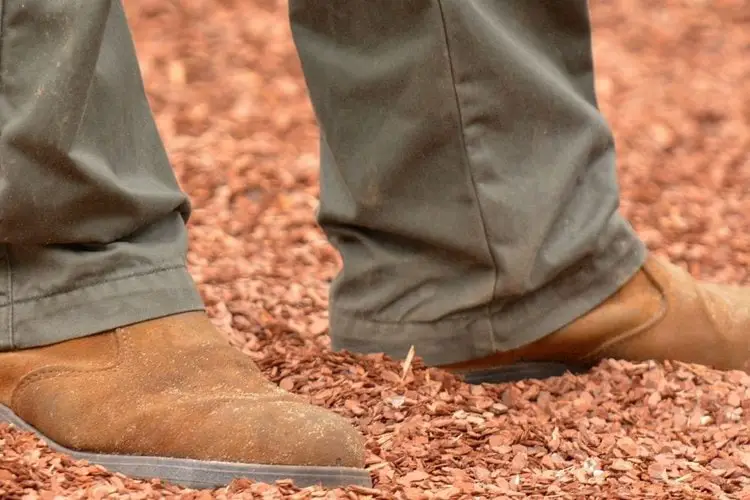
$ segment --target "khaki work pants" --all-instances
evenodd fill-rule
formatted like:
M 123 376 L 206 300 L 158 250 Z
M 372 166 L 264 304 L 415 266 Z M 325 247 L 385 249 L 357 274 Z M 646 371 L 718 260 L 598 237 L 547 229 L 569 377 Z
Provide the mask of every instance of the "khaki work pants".
M 586 1 L 518 0 L 289 0 L 292 30 L 321 131 L 321 226 L 343 257 L 344 267 L 331 290 L 331 330 L 335 347 L 362 352 L 379 351 L 401 358 L 413 344 L 429 364 L 456 362 L 525 344 L 559 328 L 603 301 L 639 269 L 647 251 L 619 212 L 613 137 L 595 102 L 589 22 Z M 0 2 L 0 210 L 0 350 L 48 344 L 151 318 L 204 307 L 184 266 L 189 202 L 177 186 L 146 101 L 128 28 L 119 0 Z

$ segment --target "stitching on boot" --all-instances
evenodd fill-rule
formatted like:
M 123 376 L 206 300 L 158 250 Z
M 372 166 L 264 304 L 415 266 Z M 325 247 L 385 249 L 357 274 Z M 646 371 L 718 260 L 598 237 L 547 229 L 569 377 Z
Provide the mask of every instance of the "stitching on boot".
M 78 375 L 104 372 L 118 369 L 125 357 L 127 350 L 120 336 L 124 329 L 119 328 L 112 332 L 115 343 L 115 361 L 110 365 L 102 368 L 88 369 L 80 369 L 61 367 L 48 367 L 32 372 L 21 379 L 21 380 L 13 391 L 10 402 L 12 408 L 15 408 L 18 399 L 24 390 L 28 388 L 33 384 L 42 380 L 46 380 L 56 378 L 70 378 Z
M 647 331 L 662 321 L 666 316 L 670 306 L 669 305 L 664 288 L 653 275 L 649 268 L 648 263 L 641 268 L 645 275 L 658 292 L 662 306 L 656 315 L 641 325 L 605 341 L 592 351 L 579 359 L 583 362 L 590 361 L 599 358 L 599 354 L 606 349 L 630 339 Z
M 101 373 L 109 371 L 118 371 L 122 368 L 124 360 L 128 358 L 132 350 L 131 340 L 125 335 L 121 335 L 125 329 L 119 328 L 113 332 L 116 345 L 116 360 L 112 365 L 101 368 L 87 370 L 81 369 L 49 367 L 41 369 L 24 377 L 13 392 L 10 403 L 12 410 L 16 405 L 17 399 L 21 397 L 23 390 L 28 388 L 33 384 L 41 380 L 62 379 L 79 377 L 94 373 Z M 247 401 L 258 402 L 265 401 L 285 403 L 298 403 L 309 404 L 308 400 L 297 394 L 282 390 L 277 384 L 272 384 L 275 390 L 267 394 L 242 391 L 242 394 L 226 394 L 214 397 L 213 401 Z M 254 372 L 261 377 L 261 372 Z

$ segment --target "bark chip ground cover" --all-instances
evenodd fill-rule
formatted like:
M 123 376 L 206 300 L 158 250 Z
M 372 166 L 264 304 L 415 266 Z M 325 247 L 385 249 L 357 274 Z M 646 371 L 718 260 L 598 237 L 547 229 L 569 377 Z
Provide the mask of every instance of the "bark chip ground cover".
M 559 498 L 563 499 L 750 498 L 750 375 L 672 363 L 631 363 L 607 360 L 586 375 L 504 385 L 471 387 L 442 372 L 424 368 L 417 357 L 408 369 L 379 355 L 361 356 L 330 352 L 327 334 L 327 284 L 340 262 L 313 222 L 317 198 L 317 130 L 290 37 L 284 0 L 131 0 L 126 2 L 151 103 L 179 180 L 195 202 L 189 262 L 212 317 L 233 344 L 258 361 L 264 372 L 281 386 L 351 418 L 366 433 L 374 489 L 300 490 L 287 483 L 268 485 L 239 481 L 216 491 L 191 491 L 153 481 L 134 480 L 52 453 L 28 434 L 0 426 L 0 499 L 109 498 L 293 498 L 360 499 Z M 750 283 L 750 1 L 615 0 L 592 3 L 600 104 L 617 135 L 623 210 L 653 251 L 686 267 L 695 276 L 717 282 Z

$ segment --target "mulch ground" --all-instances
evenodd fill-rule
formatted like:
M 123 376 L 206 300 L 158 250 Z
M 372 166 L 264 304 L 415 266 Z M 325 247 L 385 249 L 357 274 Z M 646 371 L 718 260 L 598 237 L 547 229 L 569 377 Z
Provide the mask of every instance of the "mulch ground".
M 331 353 L 327 335 L 326 286 L 340 262 L 315 225 L 313 213 L 317 197 L 316 128 L 288 30 L 284 0 L 128 0 L 127 4 L 148 90 L 159 125 L 180 180 L 195 202 L 189 262 L 216 324 L 276 382 L 354 420 L 366 435 L 375 489 L 299 490 L 289 484 L 265 485 L 239 481 L 222 490 L 195 492 L 152 481 L 136 481 L 50 452 L 27 434 L 0 427 L 0 497 L 5 498 L 260 498 L 588 498 L 750 498 L 750 376 L 739 372 L 723 373 L 689 365 L 605 361 L 589 374 L 505 385 L 470 387 L 442 372 L 423 368 L 418 359 L 410 368 L 380 357 Z M 720 282 L 747 282 L 750 259 L 750 126 L 750 1 L 615 0 L 593 3 L 600 103 L 617 135 L 624 211 L 654 251 L 686 266 L 697 277 Z

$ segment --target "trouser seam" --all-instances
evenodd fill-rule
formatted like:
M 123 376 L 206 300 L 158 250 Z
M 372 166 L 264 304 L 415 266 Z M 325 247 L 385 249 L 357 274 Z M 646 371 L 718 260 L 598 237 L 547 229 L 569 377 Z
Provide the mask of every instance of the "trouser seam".
M 12 350 L 16 346 L 15 338 L 15 332 L 13 327 L 14 323 L 14 316 L 13 301 L 14 303 L 12 276 L 12 268 L 10 258 L 10 253 L 7 246 L 4 246 L 2 252 L 6 262 L 6 282 L 9 304 L 7 324 L 8 338 L 8 342 Z M 0 91 L 3 86 L 3 73 L 4 61 L 3 57 L 5 20 L 6 11 L 5 6 L 5 0 L 0 0 Z M 2 130 L 4 124 L 0 121 L 0 135 Z
M 330 307 L 331 311 L 344 316 L 379 325 L 401 325 L 405 324 L 420 325 L 429 325 L 440 323 L 462 322 L 468 320 L 477 319 L 478 310 L 463 312 L 438 319 L 415 321 L 384 320 L 373 317 L 364 317 L 355 311 L 339 308 L 334 305 Z M 571 295 L 581 294 L 601 281 L 606 281 L 605 277 L 598 276 L 597 270 L 588 270 L 582 267 L 577 270 L 570 281 L 574 285 L 569 287 L 563 285 L 551 290 L 555 300 L 564 301 Z M 638 240 L 634 240 L 622 253 L 618 259 L 612 263 L 611 268 L 620 268 L 632 255 L 641 246 Z M 481 308 L 488 310 L 490 318 L 494 318 L 497 314 L 501 314 L 501 308 L 495 309 L 491 303 Z M 612 243 L 616 244 L 620 241 L 625 241 L 625 238 L 620 237 Z M 533 295 L 537 290 L 528 293 Z
M 110 283 L 132 278 L 136 277 L 143 276 L 176 269 L 185 268 L 185 264 L 180 264 L 176 265 L 164 265 L 157 267 L 153 267 L 146 271 L 134 272 L 123 275 L 106 277 L 106 278 L 89 283 L 83 286 L 68 288 L 51 293 L 38 295 L 22 299 L 17 301 L 13 301 L 12 286 L 10 294 L 11 300 L 10 304 L 12 312 L 12 304 L 21 304 L 39 300 L 45 299 L 75 291 L 81 291 L 91 287 L 97 286 L 106 283 Z M 10 272 L 10 261 L 8 258 L 9 274 Z
M 77 289 L 65 294 L 14 306 L 16 349 L 34 348 L 83 337 L 150 320 L 191 311 L 205 311 L 205 306 L 185 265 L 177 268 L 124 279 L 105 282 L 83 289 Z M 0 347 L 0 352 L 11 349 L 6 340 Z M 4 307 L 0 309 L 0 315 L 7 314 L 8 308 Z M 18 269 L 14 267 L 14 274 L 18 277 Z
M 514 349 L 531 343 L 561 328 L 586 314 L 610 297 L 640 270 L 649 252 L 636 238 L 614 261 L 602 262 L 598 273 L 588 280 L 588 286 L 570 288 L 550 295 L 549 300 L 526 309 L 519 320 L 508 320 L 505 311 L 496 310 L 491 318 L 494 328 L 502 333 L 491 346 L 486 340 L 486 325 L 478 309 L 473 316 L 453 316 L 429 322 L 386 323 L 368 318 L 353 316 L 335 308 L 331 309 L 331 335 L 334 349 L 365 353 L 382 352 L 397 359 L 403 359 L 410 346 L 415 346 L 418 354 L 431 366 L 466 361 Z
M 3 249 L 5 254 L 6 268 L 6 279 L 8 294 L 8 326 L 7 324 L 9 338 L 9 342 L 11 349 L 15 348 L 14 309 L 14 301 L 13 278 L 12 266 L 9 252 L 6 245 Z
M 448 316 L 437 320 L 413 321 L 385 320 L 368 317 L 363 317 L 355 312 L 339 308 L 334 305 L 330 308 L 332 312 L 354 319 L 374 324 L 387 325 L 401 325 L 405 324 L 426 325 L 441 323 L 461 322 L 477 318 L 477 312 L 466 312 Z M 598 276 L 595 270 L 588 270 L 582 267 L 574 274 L 573 287 L 562 286 L 552 291 L 556 300 L 562 302 L 566 300 L 569 296 L 583 293 L 588 289 L 607 279 L 606 275 Z M 641 247 L 636 239 L 610 267 L 619 268 Z M 497 314 L 501 314 L 500 310 L 493 310 L 491 303 L 485 307 L 490 311 L 490 317 L 494 318 Z M 582 280 L 581 275 L 586 278 Z
M 493 284 L 486 302 L 485 313 L 489 323 L 489 332 L 491 344 L 494 349 L 495 343 L 494 325 L 492 326 L 490 305 L 494 297 L 498 281 L 498 264 L 491 248 L 489 234 L 486 219 L 478 193 L 477 184 L 472 171 L 470 158 L 468 154 L 460 98 L 457 90 L 455 69 L 451 53 L 451 47 L 443 5 L 443 0 L 438 0 L 437 5 L 440 17 L 450 77 L 455 101 L 458 127 L 462 154 L 470 182 L 473 196 L 476 201 L 480 223 L 485 239 L 486 249 L 492 263 L 493 271 Z
M 0 0 L 0 85 L 2 82 L 1 78 L 2 76 L 3 60 L 2 56 L 3 52 L 3 45 L 5 20 L 5 0 Z
M 387 325 L 401 325 L 405 324 L 424 325 L 429 325 L 439 323 L 459 322 L 476 318 L 478 314 L 469 312 L 460 314 L 453 315 L 437 320 L 411 321 L 400 321 L 396 320 L 390 321 L 372 318 L 368 317 L 364 317 L 360 314 L 343 309 L 333 307 L 332 310 L 346 317 L 374 324 Z M 489 306 L 482 306 L 482 309 L 489 311 Z

